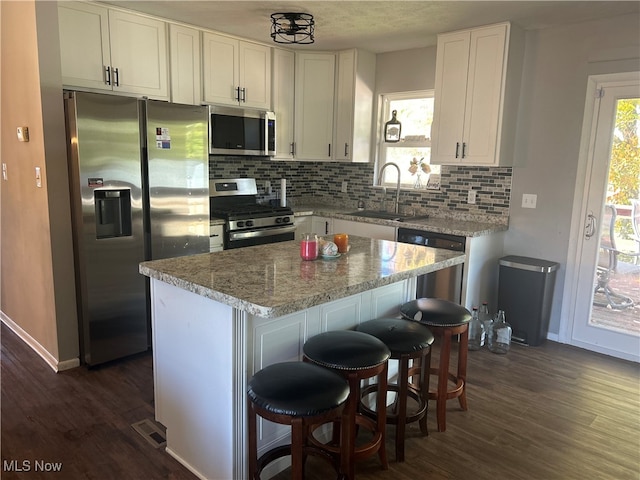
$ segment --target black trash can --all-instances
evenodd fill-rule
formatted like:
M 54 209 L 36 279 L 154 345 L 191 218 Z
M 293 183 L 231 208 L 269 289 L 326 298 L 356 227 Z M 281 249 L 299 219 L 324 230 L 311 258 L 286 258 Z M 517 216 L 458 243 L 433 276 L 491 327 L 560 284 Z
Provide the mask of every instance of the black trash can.
M 498 309 L 505 311 L 505 318 L 512 328 L 512 341 L 531 346 L 537 346 L 546 340 L 551 311 L 556 272 L 559 264 L 555 262 L 519 256 L 507 256 L 499 259 L 499 276 Z

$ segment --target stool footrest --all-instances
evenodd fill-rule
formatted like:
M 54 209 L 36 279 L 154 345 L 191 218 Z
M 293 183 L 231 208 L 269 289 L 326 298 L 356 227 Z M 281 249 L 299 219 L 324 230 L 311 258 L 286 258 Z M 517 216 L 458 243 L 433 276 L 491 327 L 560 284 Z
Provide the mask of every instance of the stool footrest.
M 407 397 L 411 398 L 416 402 L 418 406 L 415 412 L 406 415 L 405 423 L 411 423 L 419 420 L 425 416 L 428 406 L 422 397 L 419 390 L 409 384 L 407 391 Z M 389 407 L 387 407 L 387 411 L 386 420 L 388 424 L 397 425 L 398 421 L 398 414 L 393 411 L 389 412 Z M 362 398 L 374 392 L 377 392 L 377 384 L 372 384 L 362 389 L 361 398 Z M 361 409 L 364 414 L 370 417 L 375 418 L 376 413 L 361 401 L 360 406 Z M 401 388 L 397 385 L 389 385 L 387 389 L 388 392 L 395 392 L 399 394 Z
M 457 376 L 451 373 L 448 373 L 448 380 L 454 384 L 455 384 L 455 388 L 449 389 L 447 391 L 446 398 L 447 400 L 457 398 L 461 396 L 464 392 L 465 380 L 457 377 Z M 428 394 L 430 399 L 437 399 L 438 395 L 437 391 L 431 389 Z M 432 374 L 438 374 L 439 370 L 436 368 L 430 370 Z

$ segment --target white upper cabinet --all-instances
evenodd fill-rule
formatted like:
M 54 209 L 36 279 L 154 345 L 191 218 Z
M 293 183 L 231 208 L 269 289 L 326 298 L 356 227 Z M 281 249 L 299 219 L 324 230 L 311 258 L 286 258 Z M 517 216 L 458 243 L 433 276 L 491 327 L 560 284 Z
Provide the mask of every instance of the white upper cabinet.
M 336 79 L 334 141 L 334 159 L 338 161 L 367 162 L 371 161 L 371 142 L 375 79 L 376 58 L 374 54 L 354 49 L 337 53 L 337 70 Z
M 517 30 L 507 22 L 438 36 L 436 70 L 434 116 L 432 127 L 432 164 L 487 165 L 511 165 L 513 160 L 513 145 L 515 133 L 515 118 L 521 77 L 523 36 L 521 31 Z
M 169 28 L 170 58 L 171 86 L 171 102 L 195 105 L 200 105 L 202 101 L 201 72 L 201 51 L 200 30 L 170 23 Z
M 93 4 L 70 2 L 60 2 L 58 6 L 62 78 L 64 86 L 78 88 L 113 91 L 165 100 L 169 100 L 167 53 L 167 28 L 165 22 L 144 16 L 106 8 Z
M 295 158 L 301 160 L 367 162 L 371 160 L 371 140 L 375 82 L 375 54 L 352 49 L 335 53 L 296 53 L 295 93 Z
M 334 92 L 335 74 L 335 53 L 296 53 L 295 96 L 295 155 L 298 160 L 333 160 L 333 155 Z
M 237 105 L 268 110 L 271 106 L 271 48 L 263 45 L 243 41 L 227 36 L 203 32 L 203 63 L 204 101 L 208 103 L 237 106 Z
M 279 159 L 290 160 L 294 158 L 293 152 L 294 144 L 294 123 L 295 73 L 295 56 L 294 52 L 288 50 L 277 48 L 273 48 L 272 85 L 272 109 L 275 113 L 277 125 L 276 134 L 276 152 L 275 159 Z

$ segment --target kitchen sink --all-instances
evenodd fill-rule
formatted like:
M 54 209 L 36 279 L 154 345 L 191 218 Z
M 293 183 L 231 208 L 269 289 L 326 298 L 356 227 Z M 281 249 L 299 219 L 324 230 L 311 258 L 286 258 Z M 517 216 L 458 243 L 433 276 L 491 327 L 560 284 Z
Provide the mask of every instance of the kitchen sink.
M 420 219 L 424 219 L 428 218 L 428 215 L 414 216 L 416 215 L 405 215 L 387 212 L 385 211 L 363 210 L 362 211 L 350 212 L 345 215 L 369 218 L 375 218 L 403 222 Z

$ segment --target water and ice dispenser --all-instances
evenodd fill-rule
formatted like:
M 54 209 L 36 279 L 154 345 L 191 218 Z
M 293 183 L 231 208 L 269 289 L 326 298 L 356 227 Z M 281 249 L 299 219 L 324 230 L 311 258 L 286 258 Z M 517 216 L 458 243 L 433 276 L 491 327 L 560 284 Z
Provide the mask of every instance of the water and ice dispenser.
M 96 238 L 101 239 L 128 236 L 132 236 L 131 199 L 131 191 L 128 189 L 100 190 L 94 191 L 95 216 L 96 220 Z

